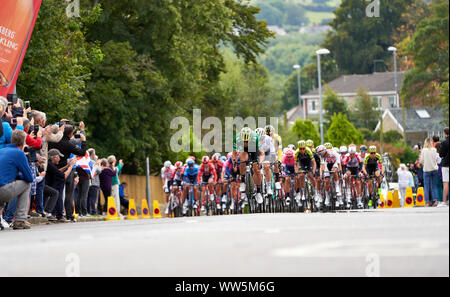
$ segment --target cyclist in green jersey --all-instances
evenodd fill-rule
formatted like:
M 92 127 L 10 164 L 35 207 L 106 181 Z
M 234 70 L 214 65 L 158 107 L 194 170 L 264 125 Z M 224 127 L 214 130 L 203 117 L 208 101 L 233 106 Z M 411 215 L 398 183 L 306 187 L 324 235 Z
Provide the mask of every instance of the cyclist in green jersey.
M 364 160 L 362 169 L 364 174 L 367 176 L 375 175 L 377 177 L 377 181 L 378 187 L 380 186 L 382 179 L 383 174 L 384 176 L 384 167 L 382 161 L 381 155 L 377 153 L 377 149 L 376 146 L 370 146 L 368 152 L 369 150 L 369 154 L 367 155 L 366 156 Z M 371 181 L 369 179 L 368 184 L 369 192 L 372 192 L 373 186 Z M 380 170 L 381 168 L 381 172 L 380 174 Z
M 260 143 L 258 135 L 249 127 L 244 127 L 235 138 L 233 144 L 233 154 L 232 158 L 233 162 L 233 168 L 237 163 L 237 155 L 239 152 L 239 172 L 241 177 L 240 190 L 244 195 L 245 189 L 246 162 L 252 163 L 252 176 L 257 189 L 256 199 L 259 204 L 263 202 L 261 191 L 262 185 L 262 176 L 259 164 L 263 162 L 265 156 Z

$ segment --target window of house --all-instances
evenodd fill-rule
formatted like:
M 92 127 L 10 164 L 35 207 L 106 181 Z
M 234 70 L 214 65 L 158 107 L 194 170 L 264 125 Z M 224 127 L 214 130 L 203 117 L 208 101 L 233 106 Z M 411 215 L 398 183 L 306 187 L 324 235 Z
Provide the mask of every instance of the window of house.
M 392 108 L 398 107 L 396 105 L 396 100 L 395 96 L 389 96 L 389 106 Z
M 316 101 L 311 101 L 311 110 L 314 111 L 316 110 Z
M 373 100 L 374 104 L 378 110 L 379 109 L 382 108 L 382 97 L 380 96 L 376 96 L 378 97 L 374 97 Z
M 419 117 L 419 118 L 424 119 L 430 118 L 430 116 L 428 112 L 426 112 L 428 111 L 424 109 L 422 110 L 416 110 L 416 112 Z

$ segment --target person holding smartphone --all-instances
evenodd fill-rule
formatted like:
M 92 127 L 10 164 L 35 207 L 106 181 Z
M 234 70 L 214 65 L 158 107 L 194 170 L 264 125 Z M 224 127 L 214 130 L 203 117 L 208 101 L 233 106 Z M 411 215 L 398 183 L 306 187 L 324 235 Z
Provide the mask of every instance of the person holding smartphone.
M 6 145 L 11 143 L 11 138 L 13 131 L 13 130 L 10 123 L 3 118 L 6 112 L 7 108 L 7 101 L 6 103 L 4 99 L 0 100 L 0 118 L 2 118 L 1 124 L 2 126 L 2 134 L 0 137 L 0 149 L 5 147 Z M 16 121 L 16 130 L 22 130 L 23 132 L 23 119 L 21 118 L 17 118 Z
M 86 141 L 86 137 L 82 133 L 80 138 L 81 142 L 80 147 L 79 147 L 71 142 L 74 132 L 74 127 L 70 125 L 66 125 L 64 128 L 63 138 L 57 143 L 49 143 L 48 146 L 49 149 L 58 149 L 63 156 L 60 161 L 58 166 L 61 168 L 67 165 L 67 161 L 72 154 L 81 157 L 85 156 L 87 150 Z M 66 212 L 66 216 L 68 220 L 75 222 L 75 219 L 73 215 L 74 211 L 73 207 L 75 184 L 75 170 L 74 169 L 66 180 L 65 189 L 65 202 L 64 204 Z

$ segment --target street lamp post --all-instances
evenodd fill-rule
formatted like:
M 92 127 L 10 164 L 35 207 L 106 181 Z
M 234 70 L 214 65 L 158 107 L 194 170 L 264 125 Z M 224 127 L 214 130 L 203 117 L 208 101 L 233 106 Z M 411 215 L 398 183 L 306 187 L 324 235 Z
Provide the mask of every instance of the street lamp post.
M 297 69 L 298 75 L 298 102 L 299 106 L 303 104 L 303 108 L 304 118 L 305 120 L 307 116 L 306 113 L 306 108 L 304 99 L 302 102 L 301 97 L 301 66 L 297 64 L 292 67 L 295 69 Z
M 387 50 L 393 52 L 394 66 L 394 73 L 395 89 L 396 107 L 399 107 L 400 103 L 399 102 L 398 88 L 397 69 L 397 48 L 393 46 L 390 46 Z M 402 105 L 402 124 L 405 129 L 405 108 L 403 103 Z
M 322 103 L 322 99 L 321 80 L 321 67 L 320 56 L 323 55 L 328 54 L 331 52 L 327 49 L 320 49 L 316 51 L 317 56 L 318 70 L 318 77 L 319 97 L 319 103 L 320 123 L 321 144 L 325 143 L 324 142 L 323 127 L 323 122 Z
M 388 51 L 392 51 L 393 52 L 394 66 L 394 72 L 395 90 L 396 102 L 396 106 L 399 106 L 398 89 L 397 72 L 397 53 L 396 55 L 397 49 L 394 47 L 392 46 L 388 48 Z

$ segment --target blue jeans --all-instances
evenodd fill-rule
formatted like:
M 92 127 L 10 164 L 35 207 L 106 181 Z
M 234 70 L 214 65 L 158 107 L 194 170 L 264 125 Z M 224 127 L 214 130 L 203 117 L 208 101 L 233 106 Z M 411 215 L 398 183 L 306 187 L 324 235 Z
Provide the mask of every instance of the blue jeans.
M 9 202 L 7 208 L 5 208 L 2 214 L 3 219 L 7 222 L 10 223 L 12 223 L 15 215 L 17 202 L 17 197 L 15 198 Z
M 97 215 L 96 205 L 97 203 L 99 191 L 99 186 L 91 186 L 89 187 L 88 196 L 88 213 L 92 215 Z
M 65 181 L 64 180 L 60 181 L 56 181 L 50 186 L 59 192 L 59 196 L 56 204 L 54 209 L 53 209 L 52 213 L 57 219 L 61 219 L 63 218 L 64 210 L 63 195 L 64 191 Z
M 427 203 L 436 201 L 438 198 L 437 190 L 436 185 L 438 177 L 438 171 L 436 170 L 434 171 L 428 172 L 424 172 L 424 183 L 425 199 Z M 431 191 L 431 196 L 430 194 Z
M 36 196 L 35 200 L 36 206 L 36 212 L 40 213 L 44 212 L 44 201 L 43 196 L 44 198 L 45 177 L 40 183 L 37 183 L 36 188 Z

